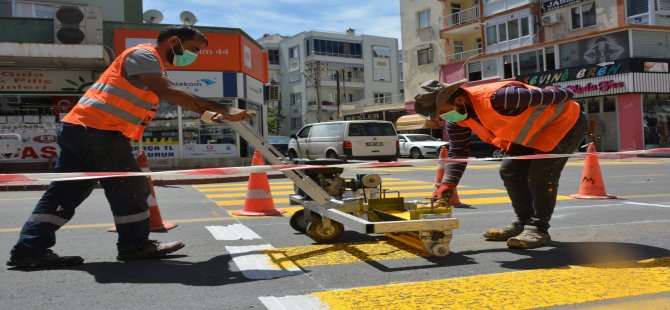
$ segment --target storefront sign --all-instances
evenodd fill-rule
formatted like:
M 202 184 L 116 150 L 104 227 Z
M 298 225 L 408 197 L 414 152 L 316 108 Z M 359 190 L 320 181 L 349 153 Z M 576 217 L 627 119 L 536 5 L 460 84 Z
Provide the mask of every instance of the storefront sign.
M 263 96 L 263 83 L 247 75 L 244 75 L 246 80 L 245 83 L 246 87 L 245 88 L 245 98 L 253 102 L 260 103 L 264 103 Z
M 363 113 L 352 115 L 348 115 L 344 116 L 345 121 L 346 120 L 384 120 L 384 116 L 383 111 L 378 111 L 374 112 L 371 112 Z
M 528 75 L 518 76 L 517 79 L 522 82 L 533 86 L 542 87 L 555 84 L 559 82 L 578 80 L 589 78 L 606 76 L 630 72 L 630 62 L 627 60 L 623 61 L 615 61 L 607 64 L 589 65 L 550 71 Z
M 97 78 L 97 74 L 93 71 L 68 71 L 46 70 L 0 70 L 0 94 L 82 94 L 94 83 Z
M 237 147 L 233 144 L 188 144 L 183 146 L 184 153 L 184 157 L 209 157 L 232 156 L 237 156 Z
M 557 9 L 575 4 L 581 3 L 584 0 L 548 0 L 542 2 L 541 10 L 543 13 L 548 11 Z
M 187 91 L 201 97 L 208 98 L 219 98 L 224 97 L 223 76 L 222 72 L 189 71 L 168 71 L 168 77 L 174 84 L 183 90 Z
M 22 150 L 14 156 L 13 160 L 18 160 L 28 162 L 42 161 L 43 162 L 57 157 L 60 150 L 56 142 L 55 130 L 39 129 L 13 129 L 9 130 L 5 128 L 0 128 L 0 133 L 15 133 L 20 136 L 22 143 Z M 36 127 L 45 128 L 43 125 L 14 125 L 20 127 L 34 126 Z
M 178 145 L 143 145 L 142 147 L 148 159 L 169 159 L 178 157 Z M 132 151 L 135 156 L 140 149 L 139 145 L 132 145 Z
M 607 80 L 596 83 L 592 83 L 568 85 L 566 87 L 574 91 L 576 95 L 582 94 L 586 92 L 608 92 L 613 89 L 624 88 L 625 82 L 621 81 Z

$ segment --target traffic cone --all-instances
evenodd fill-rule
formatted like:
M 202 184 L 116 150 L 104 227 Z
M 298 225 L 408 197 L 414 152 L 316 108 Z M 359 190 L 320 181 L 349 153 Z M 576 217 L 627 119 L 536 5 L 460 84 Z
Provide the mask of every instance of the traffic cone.
M 436 197 L 437 195 L 437 189 L 441 186 L 442 180 L 445 174 L 446 162 L 442 162 L 442 160 L 447 160 L 448 148 L 443 146 L 440 151 L 439 156 L 440 161 L 437 168 L 435 180 L 434 184 L 436 189 L 433 193 L 433 196 Z M 449 204 L 456 208 L 467 208 L 471 207 L 471 205 L 463 203 L 460 200 L 456 189 L 454 188 L 453 194 L 450 200 Z
M 616 199 L 616 196 L 606 194 L 604 183 L 597 155 L 586 155 L 579 193 L 570 195 L 570 197 L 581 199 Z M 595 147 L 594 143 L 590 143 L 587 152 L 590 153 L 595 153 Z
M 178 226 L 175 223 L 163 222 L 157 201 L 152 180 L 150 176 L 147 176 L 148 183 L 150 188 L 150 194 L 147 198 L 147 202 L 149 206 L 150 216 L 150 231 L 155 232 L 166 232 Z M 150 172 L 147 161 L 147 157 L 143 150 L 140 150 L 137 155 L 136 158 L 139 167 L 141 168 L 142 172 Z M 116 227 L 111 227 L 108 231 L 112 232 L 116 232 Z
M 240 216 L 271 216 L 284 214 L 287 211 L 275 208 L 268 180 L 267 173 L 263 172 L 259 173 L 251 173 L 249 177 L 248 189 L 244 209 L 233 211 L 232 214 Z M 259 151 L 255 151 L 252 160 L 252 165 L 264 165 L 264 160 Z

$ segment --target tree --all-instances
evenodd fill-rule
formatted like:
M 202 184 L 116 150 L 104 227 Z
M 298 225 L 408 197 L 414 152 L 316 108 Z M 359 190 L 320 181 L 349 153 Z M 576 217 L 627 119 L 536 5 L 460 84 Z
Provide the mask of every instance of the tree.
M 273 105 L 268 105 L 268 116 L 267 120 L 268 124 L 268 129 L 269 133 L 273 133 L 274 135 L 278 135 L 282 128 L 284 117 L 281 112 L 281 106 L 277 102 L 276 107 Z

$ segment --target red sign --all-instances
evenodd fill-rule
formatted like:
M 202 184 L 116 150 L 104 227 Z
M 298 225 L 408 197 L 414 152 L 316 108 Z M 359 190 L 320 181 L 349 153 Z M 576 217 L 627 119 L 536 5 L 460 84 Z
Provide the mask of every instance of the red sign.
M 258 45 L 239 34 L 204 33 L 209 42 L 208 46 L 201 50 L 195 63 L 182 67 L 176 67 L 166 63 L 166 69 L 176 71 L 224 71 L 243 72 L 265 83 L 267 82 L 267 54 Z M 120 30 L 114 30 L 114 49 L 117 56 L 128 48 L 143 43 L 154 43 L 160 31 L 146 30 Z

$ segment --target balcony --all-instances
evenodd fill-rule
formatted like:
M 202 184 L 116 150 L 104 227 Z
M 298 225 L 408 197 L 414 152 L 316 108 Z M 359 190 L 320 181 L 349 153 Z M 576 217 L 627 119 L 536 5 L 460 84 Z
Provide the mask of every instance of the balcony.
M 481 48 L 477 48 L 479 49 L 475 49 L 461 52 L 441 57 L 441 63 L 445 64 L 448 63 L 454 62 L 463 61 L 471 57 L 475 57 L 481 55 L 482 55 L 483 52 Z
M 404 101 L 405 99 L 404 94 L 397 94 L 399 95 L 389 96 L 373 99 L 364 99 L 359 101 L 342 104 L 341 109 L 343 115 L 359 114 L 360 113 L 376 111 L 387 110 L 404 110 Z
M 479 24 L 476 22 L 481 19 L 480 10 L 479 6 L 475 6 L 470 8 L 463 10 L 459 12 L 444 16 L 444 29 L 441 31 L 453 35 L 467 35 L 479 30 Z

